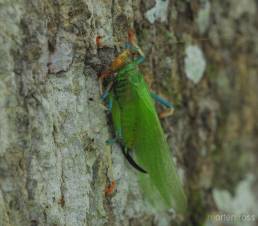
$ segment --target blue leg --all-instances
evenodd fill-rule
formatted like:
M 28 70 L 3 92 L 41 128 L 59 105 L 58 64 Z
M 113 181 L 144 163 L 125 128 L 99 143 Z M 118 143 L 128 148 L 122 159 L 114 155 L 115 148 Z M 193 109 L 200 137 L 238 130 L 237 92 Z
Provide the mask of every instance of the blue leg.
M 132 45 L 128 42 L 126 42 L 124 46 L 124 48 L 129 49 L 133 48 L 132 47 Z
M 104 106 L 107 107 L 108 111 L 111 111 L 113 106 L 113 102 L 111 97 L 110 99 L 109 92 L 108 91 L 104 91 L 106 92 L 101 96 L 101 100 L 104 102 Z
M 105 100 L 107 97 L 109 93 L 109 92 L 111 89 L 113 85 L 113 82 L 110 82 L 107 87 L 103 94 L 101 96 L 101 100 Z
M 117 139 L 115 138 L 110 139 L 106 140 L 106 144 L 111 145 L 117 142 Z
M 126 42 L 124 46 L 124 48 L 129 49 L 133 51 L 137 52 L 140 50 L 138 48 L 133 46 L 131 43 L 127 42 Z
M 135 46 L 128 42 L 125 44 L 125 48 L 130 49 L 133 51 L 138 52 L 140 56 L 135 59 L 134 61 L 136 64 L 140 64 L 144 62 L 145 58 L 143 53 L 142 51 L 138 45 Z
M 109 90 L 106 89 L 103 94 L 102 94 L 100 98 L 102 98 L 100 99 L 104 101 L 107 97 L 109 93 Z
M 109 98 L 108 103 L 108 110 L 111 111 L 112 109 L 113 103 L 112 98 Z
M 107 105 L 108 110 L 111 111 L 112 109 L 113 103 L 112 99 L 109 94 L 111 93 L 109 92 L 112 87 L 113 83 L 114 82 L 110 82 L 108 85 L 108 86 L 104 92 L 101 96 L 102 97 L 100 97 L 102 101 L 104 101 Z M 108 100 L 105 99 L 109 98 L 108 99 Z
M 144 62 L 145 58 L 144 56 L 139 56 L 139 57 L 135 59 L 135 62 L 138 64 L 140 64 Z
M 174 107 L 174 105 L 165 99 L 161 97 L 153 92 L 150 92 L 151 95 L 154 100 L 158 102 L 162 105 L 168 108 L 169 108 L 173 109 Z

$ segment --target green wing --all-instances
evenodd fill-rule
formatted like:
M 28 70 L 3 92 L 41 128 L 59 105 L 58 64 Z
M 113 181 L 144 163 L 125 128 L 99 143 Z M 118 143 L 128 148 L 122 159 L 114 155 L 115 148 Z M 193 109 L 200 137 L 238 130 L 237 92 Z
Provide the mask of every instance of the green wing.
M 159 209 L 169 208 L 173 207 L 178 212 L 184 212 L 186 209 L 186 198 L 179 178 L 176 172 L 175 165 L 171 157 L 171 154 L 157 115 L 155 107 L 147 86 L 142 76 L 135 65 L 129 65 L 120 72 L 119 76 L 127 75 L 129 88 L 117 100 L 111 93 L 111 98 L 113 101 L 112 116 L 116 131 L 116 133 L 119 131 L 127 148 L 134 150 L 136 161 L 140 166 L 148 172 L 148 174 L 139 173 L 139 181 L 145 195 L 153 205 L 155 207 Z
M 157 115 L 156 110 L 148 89 L 142 77 L 141 79 L 135 80 L 131 79 L 130 81 L 136 94 L 135 102 L 137 125 L 135 130 L 134 143 L 135 154 L 137 163 L 147 171 L 148 175 L 140 174 L 140 183 L 144 191 L 150 200 L 154 205 L 158 204 L 162 200 L 165 208 L 174 208 L 179 212 L 184 212 L 186 209 L 186 198 L 179 178 L 176 172 L 176 168 L 171 156 L 171 154 Z

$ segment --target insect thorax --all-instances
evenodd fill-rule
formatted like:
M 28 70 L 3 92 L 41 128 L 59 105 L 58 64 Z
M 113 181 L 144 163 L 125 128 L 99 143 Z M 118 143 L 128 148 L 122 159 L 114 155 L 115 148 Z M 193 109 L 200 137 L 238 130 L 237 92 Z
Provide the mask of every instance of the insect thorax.
M 115 81 L 114 88 L 114 94 L 118 101 L 125 101 L 126 98 L 128 100 L 132 98 L 132 85 L 130 81 L 139 75 L 139 71 L 137 65 L 133 63 L 128 63 L 130 64 L 125 65 L 122 69 L 118 71 Z

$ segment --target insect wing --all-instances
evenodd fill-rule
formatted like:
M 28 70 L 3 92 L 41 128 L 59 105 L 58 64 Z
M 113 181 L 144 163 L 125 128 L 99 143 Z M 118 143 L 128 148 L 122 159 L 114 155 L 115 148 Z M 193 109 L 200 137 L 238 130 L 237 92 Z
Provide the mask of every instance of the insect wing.
M 136 160 L 148 173 L 148 175 L 140 175 L 140 183 L 143 189 L 151 199 L 151 202 L 155 202 L 160 200 L 155 190 L 158 190 L 161 197 L 162 197 L 164 204 L 167 208 L 173 207 L 179 212 L 184 212 L 186 208 L 186 198 L 179 178 L 176 172 L 176 168 L 171 156 L 170 151 L 158 118 L 153 101 L 150 95 L 147 85 L 142 78 L 139 82 L 132 81 L 132 84 L 138 96 L 136 103 L 137 111 L 137 124 L 135 144 L 135 152 Z

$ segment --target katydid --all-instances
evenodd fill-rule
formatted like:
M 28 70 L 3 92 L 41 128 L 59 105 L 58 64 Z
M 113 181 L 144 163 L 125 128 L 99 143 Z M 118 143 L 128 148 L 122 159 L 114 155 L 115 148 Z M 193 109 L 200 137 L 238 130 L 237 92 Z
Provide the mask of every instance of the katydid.
M 130 31 L 128 36 L 129 40 L 126 49 L 115 58 L 112 63 L 109 70 L 101 74 L 101 80 L 109 80 L 110 82 L 107 86 L 102 98 L 108 101 L 115 130 L 115 140 L 119 142 L 123 148 L 123 153 L 131 164 L 138 170 L 139 184 L 147 198 L 154 207 L 165 209 L 173 208 L 178 212 L 182 213 L 186 211 L 186 197 L 184 193 L 182 185 L 176 171 L 175 163 L 174 162 L 156 111 L 153 99 L 157 99 L 169 107 L 171 107 L 168 101 L 163 100 L 155 94 L 151 93 L 144 79 L 142 74 L 139 70 L 138 65 L 143 61 L 144 57 L 143 53 L 137 44 L 134 34 Z M 129 155 L 132 150 L 135 160 Z

